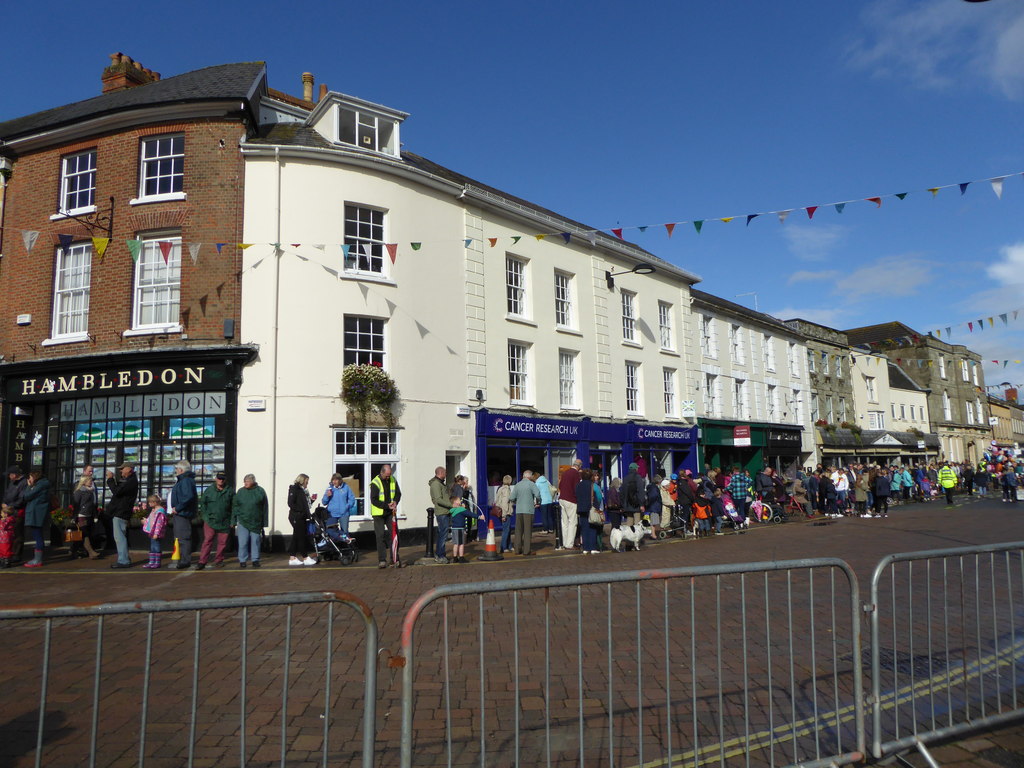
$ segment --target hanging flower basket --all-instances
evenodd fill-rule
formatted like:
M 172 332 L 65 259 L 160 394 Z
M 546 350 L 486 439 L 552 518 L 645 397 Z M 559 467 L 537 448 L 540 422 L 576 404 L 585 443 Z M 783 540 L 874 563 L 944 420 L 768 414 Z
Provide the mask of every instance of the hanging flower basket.
M 348 365 L 343 369 L 341 399 L 354 414 L 360 427 L 365 427 L 368 417 L 372 414 L 380 416 L 389 428 L 393 428 L 397 422 L 392 408 L 398 402 L 400 394 L 395 382 L 379 364 Z

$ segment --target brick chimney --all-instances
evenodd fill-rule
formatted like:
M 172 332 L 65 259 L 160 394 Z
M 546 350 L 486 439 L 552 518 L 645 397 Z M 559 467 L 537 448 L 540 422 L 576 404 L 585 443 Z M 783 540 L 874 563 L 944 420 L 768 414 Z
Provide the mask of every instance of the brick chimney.
M 146 68 L 123 53 L 118 52 L 110 55 L 111 64 L 104 69 L 101 77 L 102 83 L 102 94 L 119 91 L 160 80 L 160 74 Z

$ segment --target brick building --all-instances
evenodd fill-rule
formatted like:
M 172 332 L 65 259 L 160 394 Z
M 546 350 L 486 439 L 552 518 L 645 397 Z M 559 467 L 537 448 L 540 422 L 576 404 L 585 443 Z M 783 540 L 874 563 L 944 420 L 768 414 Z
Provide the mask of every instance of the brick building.
M 0 462 L 43 467 L 65 499 L 77 473 L 88 463 L 99 473 L 127 460 L 138 464 L 142 491 L 163 491 L 173 480 L 173 463 L 182 457 L 193 461 L 200 479 L 224 468 L 232 473 L 235 450 L 235 400 L 241 369 L 256 356 L 255 347 L 238 344 L 244 167 L 239 140 L 256 129 L 260 102 L 267 94 L 265 65 L 259 62 L 215 66 L 165 79 L 120 53 L 102 73 L 102 95 L 0 123 L 0 164 L 4 178 L 0 216 L 0 294 L 5 315 L 0 325 L 0 386 L 3 430 Z

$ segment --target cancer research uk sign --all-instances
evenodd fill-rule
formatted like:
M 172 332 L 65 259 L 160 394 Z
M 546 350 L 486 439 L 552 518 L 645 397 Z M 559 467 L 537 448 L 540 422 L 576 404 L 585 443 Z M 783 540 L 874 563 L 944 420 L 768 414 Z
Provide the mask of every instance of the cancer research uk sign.
M 635 442 L 678 443 L 688 443 L 693 442 L 693 428 L 681 429 L 643 425 L 636 425 Z
M 488 435 L 515 438 L 578 440 L 583 438 L 583 423 L 540 419 L 535 419 L 506 415 L 493 415 L 489 424 Z

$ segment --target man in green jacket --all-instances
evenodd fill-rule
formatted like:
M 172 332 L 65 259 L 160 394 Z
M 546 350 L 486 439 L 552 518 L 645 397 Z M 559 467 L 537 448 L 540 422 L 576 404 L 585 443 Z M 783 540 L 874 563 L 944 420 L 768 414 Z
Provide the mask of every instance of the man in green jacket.
M 232 507 L 231 524 L 235 526 L 238 543 L 239 566 L 244 569 L 249 561 L 255 569 L 260 567 L 260 546 L 264 530 L 269 524 L 268 500 L 265 492 L 256 482 L 254 475 L 248 473 L 244 478 L 242 487 L 235 492 Z
M 428 482 L 431 500 L 437 525 L 437 540 L 435 546 L 435 562 L 446 565 L 450 561 L 446 556 L 446 542 L 449 528 L 451 507 L 450 496 L 445 484 L 446 471 L 445 467 L 436 467 L 434 476 Z
M 217 545 L 213 568 L 221 568 L 224 564 L 224 553 L 226 549 L 230 531 L 234 490 L 226 485 L 226 473 L 217 473 L 213 485 L 207 487 L 199 499 L 199 508 L 200 516 L 203 521 L 204 539 L 196 569 L 201 570 L 206 567 L 214 541 Z

